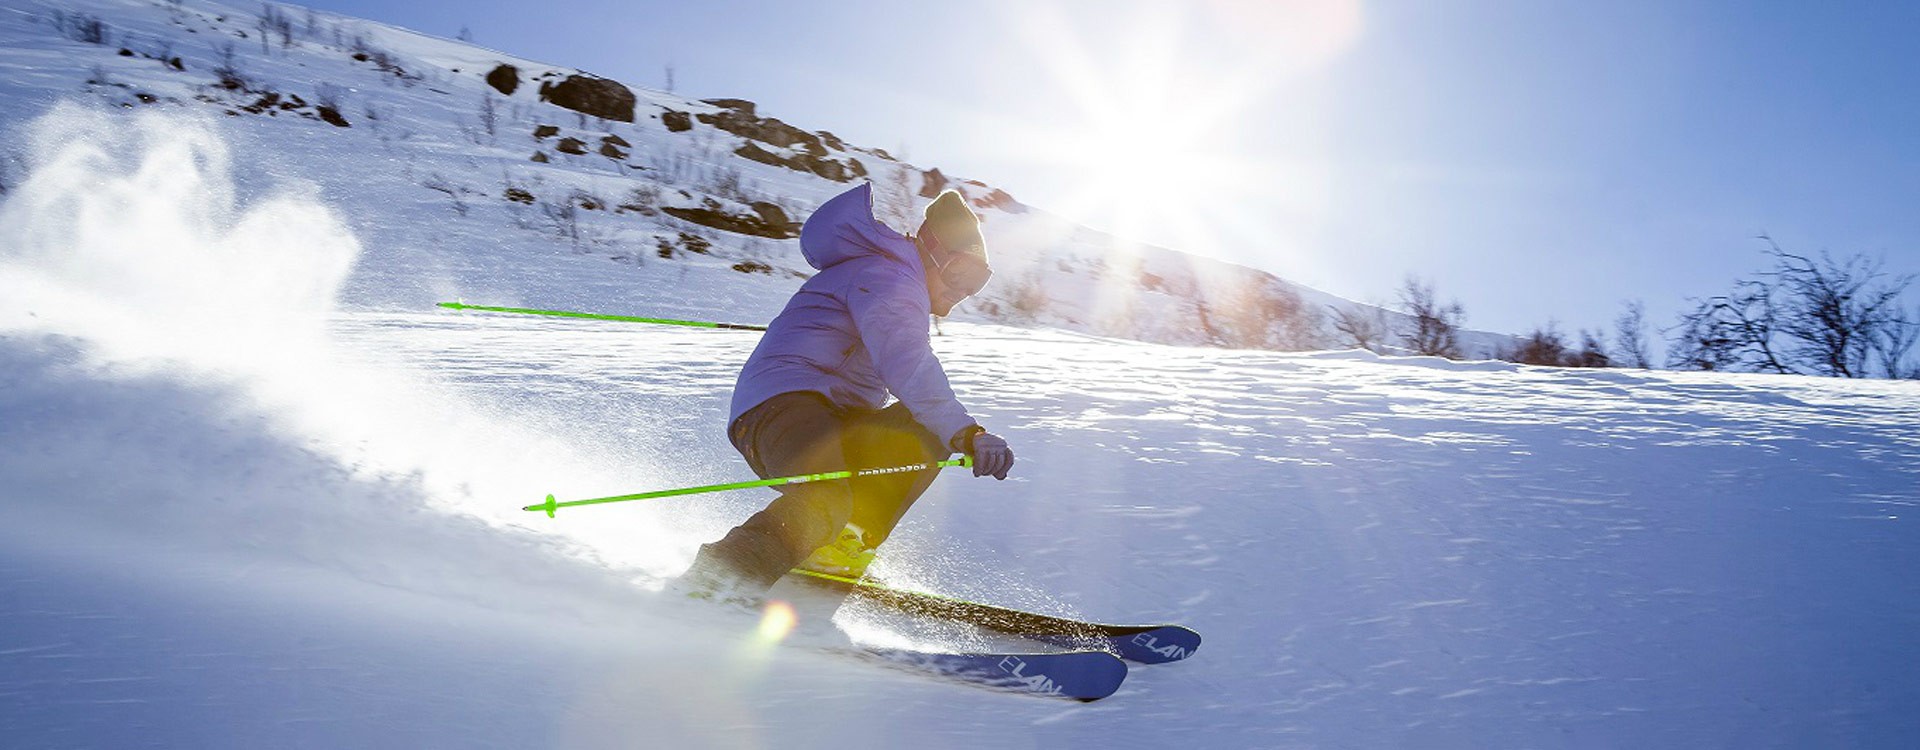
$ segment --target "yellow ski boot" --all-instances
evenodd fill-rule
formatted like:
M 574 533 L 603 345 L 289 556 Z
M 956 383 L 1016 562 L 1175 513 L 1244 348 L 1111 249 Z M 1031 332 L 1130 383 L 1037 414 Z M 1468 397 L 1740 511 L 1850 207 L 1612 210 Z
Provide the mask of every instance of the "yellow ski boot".
M 849 523 L 832 543 L 817 549 L 797 567 L 807 570 L 852 578 L 861 578 L 875 557 L 875 550 L 866 545 L 863 530 L 857 525 Z

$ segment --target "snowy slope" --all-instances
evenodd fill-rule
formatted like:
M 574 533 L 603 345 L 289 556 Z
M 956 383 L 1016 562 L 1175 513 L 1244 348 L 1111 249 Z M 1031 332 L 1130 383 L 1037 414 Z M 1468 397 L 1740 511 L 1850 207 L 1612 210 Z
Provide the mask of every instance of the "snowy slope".
M 540 87 L 580 72 L 358 19 L 276 5 L 289 30 L 262 35 L 260 6 L 146 0 L 14 1 L 0 8 L 0 96 L 10 103 L 0 125 L 17 127 L 58 101 L 222 117 L 235 146 L 243 189 L 265 190 L 292 182 L 307 185 L 352 220 L 371 260 L 346 288 L 351 305 L 414 308 L 458 294 L 480 304 L 613 308 L 612 312 L 725 316 L 761 322 L 809 272 L 792 238 L 746 234 L 686 219 L 688 210 L 757 218 L 755 206 L 774 207 L 791 222 L 863 178 L 875 183 L 881 217 L 905 231 L 938 188 L 961 189 L 985 220 L 999 280 L 958 312 L 959 320 L 1042 326 L 1163 343 L 1325 348 L 1339 341 L 1324 319 L 1331 309 L 1374 310 L 1250 269 L 1124 241 L 1021 204 L 985 183 L 953 177 L 781 122 L 739 100 L 703 101 L 631 86 L 633 122 L 589 116 L 544 100 Z M 1254 299 L 1296 301 L 1307 316 L 1291 327 L 1239 314 Z M 842 179 L 761 161 L 805 158 L 808 146 L 792 138 L 811 139 Z M 1471 332 L 1463 343 L 1470 352 L 1490 352 L 1507 337 Z M 487 77 L 503 64 L 515 70 L 511 95 L 489 85 Z M 33 156 L 16 143 L 8 150 L 17 162 Z M 325 103 L 339 119 L 331 125 L 318 112 Z M 1389 324 L 1405 325 L 1401 315 L 1382 312 Z M 583 154 L 562 151 L 569 138 Z M 399 211 L 408 221 L 382 220 Z
M 700 258 L 624 267 L 536 232 L 486 231 L 454 219 L 446 197 L 393 172 L 351 173 L 383 140 L 350 155 L 318 120 L 183 112 L 8 111 L 35 166 L 0 199 L 0 745 L 27 747 L 896 747 L 1910 747 L 1918 740 L 1919 565 L 1920 395 L 1910 384 L 1739 375 L 1582 371 L 1341 353 L 1299 354 L 1176 347 L 979 322 L 950 324 L 935 342 L 964 399 L 1021 454 L 1008 483 L 943 476 L 884 552 L 878 572 L 929 590 L 1102 619 L 1184 621 L 1208 637 L 1192 661 L 1137 669 L 1118 696 L 1086 706 L 962 687 L 821 652 L 820 622 L 776 645 L 750 622 L 663 600 L 654 590 L 762 497 L 745 493 L 563 511 L 557 520 L 517 510 L 551 492 L 567 498 L 705 483 L 749 474 L 720 434 L 727 389 L 755 334 L 451 313 L 424 306 L 440 293 L 660 307 L 689 316 L 765 317 L 790 282 Z M 61 57 L 89 48 L 9 22 L 7 54 Z M 8 102 L 37 102 L 58 66 L 48 62 L 5 75 Z M 858 640 L 895 639 L 855 610 L 835 623 Z M 167 6 L 98 4 L 132 18 Z M 955 635 L 911 632 L 924 645 Z

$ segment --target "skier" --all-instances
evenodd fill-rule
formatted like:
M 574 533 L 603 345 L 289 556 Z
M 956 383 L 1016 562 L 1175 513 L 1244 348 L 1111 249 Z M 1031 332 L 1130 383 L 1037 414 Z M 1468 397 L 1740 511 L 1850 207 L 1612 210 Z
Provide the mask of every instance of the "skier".
M 980 427 L 956 398 L 929 343 L 928 314 L 946 316 L 958 302 L 979 292 L 992 276 L 977 218 L 956 191 L 945 191 L 928 206 L 917 232 L 904 236 L 873 218 L 871 184 L 862 184 L 827 201 L 804 224 L 799 238 L 803 255 L 819 272 L 807 281 L 772 322 L 738 377 L 731 403 L 728 437 L 755 473 L 763 478 L 934 462 L 960 451 L 974 458 L 973 474 L 1004 480 L 1015 460 L 1006 440 Z M 939 469 L 785 486 L 770 504 L 715 542 L 704 545 L 678 587 L 694 596 L 753 601 L 795 566 L 859 578 L 908 508 L 930 485 Z

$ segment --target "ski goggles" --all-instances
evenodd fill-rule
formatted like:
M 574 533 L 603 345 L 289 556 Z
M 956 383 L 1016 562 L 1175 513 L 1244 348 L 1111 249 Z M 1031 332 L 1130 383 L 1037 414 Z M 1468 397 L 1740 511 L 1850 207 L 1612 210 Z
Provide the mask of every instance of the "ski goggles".
M 948 258 L 944 261 L 928 255 L 928 260 L 932 262 L 943 283 L 952 290 L 964 292 L 964 296 L 973 296 L 979 293 L 992 277 L 992 271 L 980 256 L 974 252 L 948 253 Z

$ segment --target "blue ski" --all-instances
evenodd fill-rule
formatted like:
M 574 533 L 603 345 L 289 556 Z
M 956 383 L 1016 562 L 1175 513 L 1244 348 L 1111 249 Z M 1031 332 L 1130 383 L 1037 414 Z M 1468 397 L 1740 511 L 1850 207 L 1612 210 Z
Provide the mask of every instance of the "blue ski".
M 905 613 L 964 622 L 1000 632 L 1072 648 L 1092 647 L 1109 649 L 1126 660 L 1149 664 L 1177 661 L 1192 655 L 1200 645 L 1201 637 L 1197 632 L 1179 625 L 1114 625 L 1088 622 L 972 602 L 934 594 L 892 588 L 873 581 L 795 569 L 788 576 L 798 580 L 860 596 Z
M 1103 651 L 1074 651 L 1054 653 L 944 653 L 864 646 L 858 650 L 892 663 L 931 671 L 950 678 L 997 688 L 1090 702 L 1112 695 L 1126 678 L 1128 670 L 1125 661 Z

